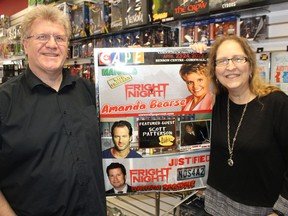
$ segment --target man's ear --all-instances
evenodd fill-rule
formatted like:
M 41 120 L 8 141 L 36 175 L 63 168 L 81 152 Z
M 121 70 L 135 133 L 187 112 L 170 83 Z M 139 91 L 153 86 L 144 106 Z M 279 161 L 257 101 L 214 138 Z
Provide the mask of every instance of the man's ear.
M 28 42 L 28 41 L 24 39 L 22 45 L 23 43 L 24 52 L 27 56 Z

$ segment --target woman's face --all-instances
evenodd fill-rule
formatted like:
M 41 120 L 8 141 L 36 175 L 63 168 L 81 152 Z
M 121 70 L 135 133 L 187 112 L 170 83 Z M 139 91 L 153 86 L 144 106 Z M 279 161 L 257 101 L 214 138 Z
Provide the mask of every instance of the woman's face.
M 250 65 L 248 61 L 244 62 L 234 62 L 230 59 L 235 58 L 240 58 L 247 57 L 239 43 L 233 40 L 227 40 L 222 43 L 219 47 L 216 54 L 216 60 L 223 60 L 228 59 L 228 65 L 216 65 L 215 69 L 216 77 L 223 86 L 227 88 L 228 91 L 240 94 L 249 88 L 249 75 L 251 74 L 251 70 Z
M 201 98 L 202 96 L 206 95 L 209 90 L 209 84 L 210 84 L 209 80 L 205 75 L 198 72 L 194 72 L 196 73 L 191 73 L 186 75 L 183 77 L 186 83 L 188 89 L 190 93 L 197 97 Z

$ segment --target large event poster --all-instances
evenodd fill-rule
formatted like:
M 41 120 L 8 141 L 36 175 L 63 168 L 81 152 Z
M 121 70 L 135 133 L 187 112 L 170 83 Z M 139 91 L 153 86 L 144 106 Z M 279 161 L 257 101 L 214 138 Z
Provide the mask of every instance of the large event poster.
M 283 51 L 279 52 L 272 52 L 271 57 L 271 82 L 279 87 L 287 94 L 288 94 L 288 53 Z
M 205 187 L 207 177 L 210 151 L 211 113 L 213 95 L 211 91 L 211 83 L 206 71 L 206 54 L 194 53 L 190 48 L 177 48 L 106 48 L 94 50 L 96 87 L 99 104 L 100 125 L 106 195 L 112 195 L 123 193 L 132 193 L 158 191 L 164 191 L 169 192 L 196 189 Z M 127 158 L 121 157 L 121 150 L 127 152 Z M 125 183 L 124 192 L 118 188 Z M 119 130 L 119 121 L 123 126 Z

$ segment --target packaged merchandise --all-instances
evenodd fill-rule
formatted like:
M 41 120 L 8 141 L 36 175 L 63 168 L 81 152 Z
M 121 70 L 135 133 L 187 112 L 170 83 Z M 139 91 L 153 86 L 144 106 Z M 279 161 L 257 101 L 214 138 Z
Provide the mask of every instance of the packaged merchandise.
M 210 21 L 208 20 L 203 20 L 199 21 L 196 21 L 195 24 L 195 34 L 194 32 L 195 37 L 194 38 L 195 42 L 201 42 L 208 45 L 210 44 L 210 39 L 209 41 L 210 35 Z
M 261 16 L 259 16 L 243 18 L 240 19 L 240 36 L 243 37 L 244 37 L 249 40 L 262 40 L 267 38 L 268 36 L 267 20 L 267 16 L 265 15 Z
M 96 2 L 91 2 L 89 5 L 89 31 L 90 35 L 95 35 L 107 32 L 107 31 L 105 28 L 105 23 L 103 15 L 104 11 L 104 8 L 103 1 L 100 1 Z
M 152 21 L 155 22 L 160 21 L 162 22 L 171 21 L 174 19 L 173 14 L 173 0 L 152 0 Z
M 218 37 L 230 35 L 237 35 L 238 31 L 237 30 L 237 21 L 238 19 L 235 15 L 231 16 L 212 18 L 210 20 L 210 39 L 211 43 Z
M 111 32 L 116 32 L 122 30 L 124 27 L 124 21 L 125 23 L 124 16 L 124 5 L 123 0 L 112 0 L 111 5 L 111 25 L 110 23 Z
M 71 16 L 72 34 L 72 38 L 78 38 L 85 37 L 89 36 L 89 7 L 90 3 L 88 2 L 84 2 L 77 4 L 73 5 L 72 9 L 71 10 Z

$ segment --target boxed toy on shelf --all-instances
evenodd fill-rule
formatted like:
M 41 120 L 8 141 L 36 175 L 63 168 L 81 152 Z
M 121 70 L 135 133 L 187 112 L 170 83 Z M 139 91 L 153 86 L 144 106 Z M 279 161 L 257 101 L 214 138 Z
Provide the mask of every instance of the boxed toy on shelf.
M 76 38 L 85 37 L 89 36 L 89 2 L 84 2 L 77 4 L 73 5 L 72 9 L 71 10 L 71 16 L 72 34 L 72 38 Z
M 162 22 L 171 21 L 174 19 L 173 14 L 173 0 L 152 0 L 152 20 L 153 22 L 162 21 Z
M 200 42 L 204 43 L 208 45 L 210 44 L 210 39 L 209 41 L 210 35 L 210 30 L 209 25 L 210 21 L 208 20 L 202 20 L 200 21 L 196 21 L 195 24 L 195 34 L 194 32 L 195 37 L 194 38 L 195 42 Z
M 125 18 L 124 11 L 124 1 L 122 0 L 118 0 L 116 1 L 112 1 L 110 6 L 111 8 L 111 22 L 110 24 L 111 32 L 116 32 L 122 30 L 124 27 L 124 16 Z
M 103 1 L 100 1 L 96 2 L 91 2 L 89 6 L 89 31 L 90 35 L 95 35 L 103 33 L 108 33 L 108 30 L 106 26 L 105 27 L 104 14 L 104 6 Z
M 132 27 L 144 25 L 148 23 L 149 19 L 149 8 L 148 1 L 146 0 L 125 0 L 127 1 L 122 1 L 124 2 L 123 7 L 123 12 L 124 18 L 123 16 L 124 24 L 124 28 L 130 28 Z
M 189 21 L 183 21 L 181 24 L 181 38 L 180 45 L 183 46 L 188 46 L 194 43 L 195 41 L 195 21 L 193 21 L 187 20 Z
M 263 16 L 258 16 L 242 18 L 240 20 L 240 36 L 247 38 L 249 40 L 262 40 L 267 38 L 268 37 L 267 18 L 269 18 L 265 15 L 261 15 Z
M 193 1 L 181 0 L 174 0 L 174 18 L 177 19 L 186 17 L 197 16 L 203 14 L 208 14 L 209 12 L 209 5 L 208 0 L 197 0 Z
M 238 20 L 240 19 L 238 17 L 233 15 L 234 16 L 230 16 L 211 18 L 210 21 L 210 42 L 213 43 L 213 42 L 217 37 L 221 36 L 234 35 L 238 35 L 236 34 L 240 31 L 236 30 L 238 29 L 237 25 L 238 25 L 237 19 Z

